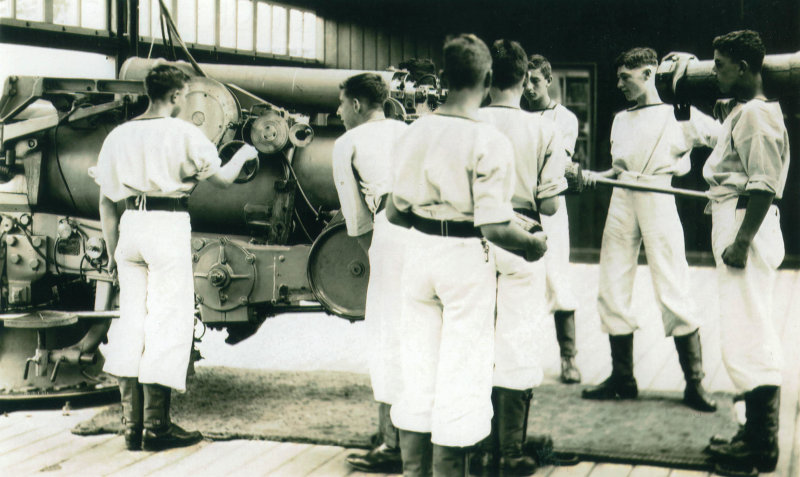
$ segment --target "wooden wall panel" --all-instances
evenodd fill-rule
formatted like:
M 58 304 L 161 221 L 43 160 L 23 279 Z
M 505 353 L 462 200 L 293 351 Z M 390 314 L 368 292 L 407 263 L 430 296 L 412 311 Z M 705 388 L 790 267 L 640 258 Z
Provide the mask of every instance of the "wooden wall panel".
M 377 60 L 376 56 L 377 44 L 375 27 L 365 27 L 363 31 L 363 68 L 369 70 L 373 70 L 377 69 Z
M 337 45 L 337 61 L 336 68 L 349 69 L 351 62 L 351 47 L 350 24 L 343 22 L 339 22 L 337 25 L 337 35 L 336 39 Z
M 351 24 L 350 35 L 350 69 L 364 69 L 364 42 L 363 27 L 356 24 Z
M 390 65 L 395 66 L 404 59 L 403 54 L 403 48 L 402 35 L 396 32 L 390 32 Z
M 320 56 L 326 67 L 345 69 L 383 70 L 390 66 L 396 66 L 404 60 L 412 58 L 431 58 L 440 69 L 439 60 L 442 40 L 391 28 L 387 28 L 335 19 L 326 19 L 320 23 L 325 30 L 321 34 L 324 52 Z
M 380 70 L 386 69 L 390 64 L 390 45 L 389 34 L 380 28 L 376 33 L 376 68 Z
M 324 62 L 325 66 L 334 68 L 338 67 L 338 54 L 337 31 L 337 25 L 335 21 L 329 20 L 324 20 Z

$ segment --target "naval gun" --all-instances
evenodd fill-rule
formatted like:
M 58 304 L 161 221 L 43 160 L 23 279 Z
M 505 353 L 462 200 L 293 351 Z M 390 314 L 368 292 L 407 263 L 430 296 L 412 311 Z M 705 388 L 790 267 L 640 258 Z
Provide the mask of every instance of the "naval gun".
M 187 102 L 179 116 L 200 128 L 217 147 L 224 162 L 245 142 L 259 150 L 259 160 L 236 179 L 237 184 L 223 192 L 201 182 L 189 197 L 189 210 L 193 231 L 191 245 L 197 310 L 202 326 L 227 330 L 229 344 L 250 336 L 267 317 L 287 312 L 324 311 L 351 320 L 362 320 L 369 269 L 368 257 L 346 233 L 332 176 L 331 155 L 334 141 L 345 129 L 331 118 L 338 106 L 339 85 L 349 76 L 363 71 L 301 68 L 171 63 L 189 75 Z M 143 112 L 147 106 L 143 77 L 159 60 L 132 58 L 123 63 L 118 80 L 102 80 L 11 76 L 6 82 L 0 100 L 0 401 L 102 392 L 116 385 L 101 375 L 103 357 L 98 349 L 113 318 L 118 316 L 114 277 L 103 271 L 108 259 L 98 220 L 99 189 L 90 175 L 106 135 L 117 125 Z M 446 94 L 437 84 L 416 84 L 406 71 L 376 71 L 390 86 L 390 98 L 384 106 L 389 117 L 408 121 L 436 107 Z
M 672 52 L 664 57 L 657 69 L 655 81 L 657 90 L 662 101 L 674 105 L 677 120 L 689 119 L 690 105 L 703 106 L 711 106 L 715 100 L 723 98 L 719 90 L 713 70 L 714 64 L 713 60 L 700 60 L 690 53 Z M 762 67 L 762 76 L 765 95 L 769 98 L 780 98 L 800 95 L 800 51 L 794 53 L 766 55 Z

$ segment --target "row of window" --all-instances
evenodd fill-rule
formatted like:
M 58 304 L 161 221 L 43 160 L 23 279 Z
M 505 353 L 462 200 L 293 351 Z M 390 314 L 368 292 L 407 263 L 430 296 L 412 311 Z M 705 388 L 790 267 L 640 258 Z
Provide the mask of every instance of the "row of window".
M 177 26 L 179 32 L 185 43 L 236 49 L 244 52 L 265 53 L 311 59 L 316 59 L 318 31 L 322 27 L 315 13 L 260 0 L 165 0 L 165 4 Z M 111 0 L 0 0 L 0 17 L 28 21 L 101 30 L 111 29 L 107 22 Z M 148 40 L 162 37 L 159 0 L 139 0 L 139 35 Z

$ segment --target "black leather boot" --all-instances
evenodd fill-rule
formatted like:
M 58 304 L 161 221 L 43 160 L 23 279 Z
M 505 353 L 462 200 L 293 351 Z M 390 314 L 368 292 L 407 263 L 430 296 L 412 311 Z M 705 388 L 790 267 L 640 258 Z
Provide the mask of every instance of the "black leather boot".
M 433 444 L 433 477 L 467 477 L 469 474 L 469 467 L 468 463 L 469 457 L 467 450 L 463 447 L 458 447 L 442 446 Z
M 155 384 L 144 384 L 144 409 L 143 414 L 145 431 L 143 438 L 143 446 L 145 450 L 154 451 L 193 445 L 201 441 L 202 437 L 201 433 L 196 431 L 187 431 L 176 425 L 170 421 L 169 415 L 171 388 Z
M 399 439 L 402 457 L 403 477 L 430 477 L 432 474 L 433 447 L 430 433 L 420 433 L 399 429 Z
M 560 349 L 561 359 L 561 382 L 568 384 L 581 383 L 581 374 L 575 363 L 575 357 L 577 353 L 575 333 L 575 311 L 555 311 L 554 316 L 556 334 Z
M 686 383 L 683 400 L 686 405 L 696 410 L 704 412 L 715 412 L 717 408 L 716 402 L 707 394 L 702 385 L 702 380 L 704 376 L 702 360 L 702 350 L 698 329 L 689 334 L 684 336 L 675 336 L 674 340 L 678 355 L 680 364 L 683 371 Z
M 498 475 L 499 446 L 498 441 L 498 433 L 497 388 L 493 388 L 491 396 L 493 411 L 490 434 L 478 443 L 470 454 L 469 467 L 470 475 L 480 477 L 494 477 Z
M 390 413 L 391 405 L 384 403 L 379 403 L 379 444 L 374 448 L 365 454 L 351 454 L 346 457 L 346 462 L 352 467 L 363 472 L 386 473 L 398 473 L 402 472 L 402 463 L 398 439 L 398 431 L 391 422 Z
M 609 335 L 612 361 L 612 372 L 610 377 L 597 386 L 582 391 L 582 398 L 587 399 L 605 400 L 616 399 L 634 399 L 638 397 L 638 387 L 633 372 L 633 333 L 625 335 Z
M 719 473 L 726 473 L 745 472 L 754 468 L 761 472 L 774 472 L 779 456 L 778 438 L 780 399 L 780 386 L 760 386 L 745 394 L 746 412 L 746 420 L 743 431 L 739 433 L 727 444 L 710 445 L 706 451 L 713 456 Z
M 495 410 L 498 417 L 497 421 L 499 454 L 498 475 L 502 477 L 509 476 L 525 476 L 533 474 L 537 469 L 537 463 L 532 457 L 523 453 L 523 445 L 526 437 L 528 413 L 532 394 L 531 390 L 522 391 L 495 387 L 492 394 L 497 396 Z
M 121 396 L 122 414 L 122 419 L 124 427 L 124 437 L 127 450 L 138 451 L 142 449 L 143 418 L 143 389 L 137 378 L 127 377 L 118 377 L 118 384 Z

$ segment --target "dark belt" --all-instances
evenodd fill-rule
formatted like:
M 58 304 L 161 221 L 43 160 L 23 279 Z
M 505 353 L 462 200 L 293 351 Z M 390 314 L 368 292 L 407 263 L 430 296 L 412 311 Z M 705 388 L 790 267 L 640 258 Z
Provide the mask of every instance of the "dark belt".
M 515 212 L 537 221 L 541 223 L 541 218 L 539 212 L 531 209 L 523 208 L 515 208 L 514 211 Z
M 134 210 L 161 211 L 184 212 L 188 211 L 189 196 L 184 196 L 179 198 L 165 197 L 155 197 L 147 196 L 144 200 L 144 207 L 140 207 L 141 196 L 133 196 L 125 199 L 125 206 L 127 210 Z
M 388 196 L 388 194 L 385 194 L 380 197 L 380 201 L 378 206 L 375 212 L 375 215 L 384 210 L 387 204 Z
M 472 238 L 478 238 L 482 237 L 480 229 L 475 227 L 473 222 L 438 220 L 425 218 L 412 214 L 411 223 L 413 228 L 426 234 L 445 237 Z
M 746 209 L 750 198 L 750 196 L 738 196 L 737 202 L 736 209 Z M 780 199 L 773 199 L 772 205 L 780 206 Z

